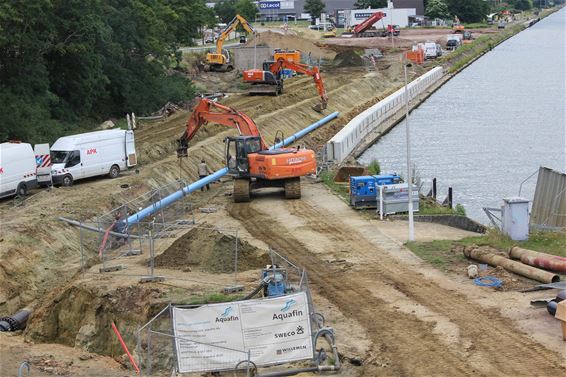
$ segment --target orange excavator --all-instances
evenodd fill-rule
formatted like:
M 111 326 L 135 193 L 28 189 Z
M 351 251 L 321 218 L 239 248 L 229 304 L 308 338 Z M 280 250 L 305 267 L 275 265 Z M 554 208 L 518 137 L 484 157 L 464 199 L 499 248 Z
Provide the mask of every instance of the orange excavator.
M 300 177 L 316 172 L 316 162 L 314 150 L 295 148 L 269 148 L 254 122 L 249 116 L 234 109 L 205 98 L 201 98 L 195 107 L 187 123 L 185 132 L 178 141 L 179 145 L 177 152 L 178 157 L 188 157 L 188 145 L 200 127 L 208 123 L 220 124 L 238 130 L 239 136 L 225 138 L 225 156 L 229 174 L 234 177 L 234 186 L 233 197 L 235 202 L 249 202 L 251 190 L 264 187 L 284 187 L 286 199 L 297 199 L 301 197 Z
M 313 78 L 322 102 L 312 108 L 319 113 L 327 107 L 328 98 L 320 72 L 318 67 L 310 67 L 307 65 L 291 61 L 281 57 L 275 62 L 269 61 L 263 63 L 263 70 L 257 69 L 244 70 L 243 75 L 244 83 L 252 84 L 248 94 L 267 94 L 278 95 L 283 92 L 283 82 L 282 75 L 283 69 L 288 69 L 314 77 Z

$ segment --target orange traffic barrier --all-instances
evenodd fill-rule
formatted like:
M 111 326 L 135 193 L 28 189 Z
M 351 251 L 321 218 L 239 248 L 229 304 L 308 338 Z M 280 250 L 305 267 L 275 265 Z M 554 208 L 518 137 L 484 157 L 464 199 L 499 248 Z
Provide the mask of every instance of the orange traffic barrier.
M 410 51 L 406 52 L 406 58 L 412 61 L 417 64 L 423 64 L 424 62 L 424 51 L 421 49 L 419 49 L 415 51 Z

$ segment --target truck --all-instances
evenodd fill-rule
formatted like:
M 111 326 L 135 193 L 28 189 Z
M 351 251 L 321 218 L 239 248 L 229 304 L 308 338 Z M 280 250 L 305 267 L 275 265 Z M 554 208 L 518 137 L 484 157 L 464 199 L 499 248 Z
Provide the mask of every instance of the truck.
M 120 172 L 136 165 L 137 157 L 135 149 L 134 134 L 132 130 L 111 129 L 61 137 L 51 146 L 52 176 L 54 185 L 70 186 L 77 180 L 90 177 L 108 175 L 111 179 L 119 176 Z
M 16 195 L 22 197 L 26 195 L 33 188 L 37 186 L 36 167 L 36 158 L 32 147 L 29 143 L 8 142 L 0 144 L 0 198 L 10 197 Z

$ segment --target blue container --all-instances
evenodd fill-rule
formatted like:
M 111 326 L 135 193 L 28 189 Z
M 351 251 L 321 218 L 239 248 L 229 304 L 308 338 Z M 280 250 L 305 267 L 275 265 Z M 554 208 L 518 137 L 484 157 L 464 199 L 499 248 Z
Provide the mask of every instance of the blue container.
M 382 175 L 362 176 L 350 176 L 350 204 L 356 208 L 377 208 L 377 204 L 378 186 L 385 185 L 396 184 L 400 183 L 400 176 L 393 174 L 386 174 Z

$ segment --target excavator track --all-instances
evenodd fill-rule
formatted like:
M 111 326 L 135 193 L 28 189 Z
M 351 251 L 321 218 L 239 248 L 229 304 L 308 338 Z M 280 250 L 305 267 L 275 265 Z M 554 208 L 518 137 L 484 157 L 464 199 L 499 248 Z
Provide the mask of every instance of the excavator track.
M 288 199 L 300 199 L 301 197 L 301 192 L 300 179 L 301 178 L 297 177 L 295 178 L 287 179 L 285 182 L 284 186 L 285 192 L 285 198 Z
M 243 202 L 250 202 L 250 181 L 247 179 L 235 179 L 234 181 L 233 194 L 234 202 L 238 203 Z M 300 186 L 299 189 L 300 191 Z

